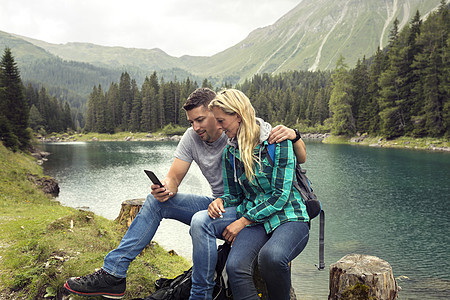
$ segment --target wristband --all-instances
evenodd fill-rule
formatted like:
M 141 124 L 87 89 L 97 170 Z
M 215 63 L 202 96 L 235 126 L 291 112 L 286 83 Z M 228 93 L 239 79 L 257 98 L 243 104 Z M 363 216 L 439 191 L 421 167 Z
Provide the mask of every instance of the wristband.
M 293 144 L 296 143 L 300 138 L 301 140 L 301 136 L 298 130 L 299 129 L 294 129 L 295 133 L 296 133 L 296 137 L 295 138 L 291 140 Z

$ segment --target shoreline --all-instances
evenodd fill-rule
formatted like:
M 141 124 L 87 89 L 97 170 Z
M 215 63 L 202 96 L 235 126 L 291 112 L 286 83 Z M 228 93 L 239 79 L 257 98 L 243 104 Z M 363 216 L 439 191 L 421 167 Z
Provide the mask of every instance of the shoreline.
M 68 134 L 53 134 L 50 136 L 36 136 L 37 141 L 41 143 L 48 143 L 71 142 L 87 142 L 110 141 L 178 141 L 181 139 L 181 135 L 166 135 L 159 133 L 154 134 L 150 133 L 129 133 L 121 132 L 123 133 L 109 134 L 92 133 L 84 134 L 80 133 Z
M 370 147 L 385 148 L 407 149 L 412 150 L 417 150 L 437 152 L 450 152 L 450 146 L 448 140 L 441 138 L 434 138 L 428 137 L 424 138 L 402 137 L 390 140 L 383 137 L 372 137 L 364 135 L 354 137 L 334 136 L 330 135 L 321 141 L 324 143 L 329 144 L 344 144 L 366 146 Z
M 435 138 L 427 137 L 423 138 L 401 137 L 395 139 L 389 140 L 383 137 L 373 137 L 366 135 L 362 135 L 353 137 L 339 136 L 334 136 L 328 133 L 321 134 L 313 133 L 303 133 L 301 138 L 306 139 L 320 140 L 324 143 L 329 144 L 345 144 L 367 146 L 371 147 L 422 150 L 438 152 L 450 152 L 450 148 L 449 141 L 442 138 Z M 140 141 L 173 141 L 177 142 L 181 139 L 181 135 L 167 135 L 160 133 L 151 133 L 139 132 L 135 133 L 127 132 L 111 134 L 90 133 L 86 134 L 79 133 L 66 134 L 54 134 L 44 137 L 37 134 L 36 139 L 39 143 L 82 142 L 115 141 L 123 141 L 127 142 Z

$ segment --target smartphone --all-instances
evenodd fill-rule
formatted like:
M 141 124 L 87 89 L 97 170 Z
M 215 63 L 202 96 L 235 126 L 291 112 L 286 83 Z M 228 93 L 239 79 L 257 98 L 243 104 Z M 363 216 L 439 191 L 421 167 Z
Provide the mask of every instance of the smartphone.
M 144 171 L 150 179 L 155 185 L 160 185 L 158 186 L 163 187 L 163 185 L 157 177 L 152 171 L 148 170 L 144 170 Z

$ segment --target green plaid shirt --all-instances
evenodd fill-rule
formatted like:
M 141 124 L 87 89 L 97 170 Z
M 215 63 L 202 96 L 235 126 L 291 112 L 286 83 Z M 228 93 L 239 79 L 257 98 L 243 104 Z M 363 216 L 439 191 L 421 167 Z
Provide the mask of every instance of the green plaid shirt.
M 267 233 L 270 233 L 280 225 L 286 222 L 293 221 L 308 222 L 309 218 L 300 194 L 293 185 L 295 164 L 295 159 L 291 141 L 286 140 L 276 145 L 275 149 L 274 166 L 272 167 L 269 161 L 268 153 L 262 154 L 261 161 L 261 166 L 257 163 L 254 164 L 255 176 L 251 183 L 247 178 L 243 166 L 240 160 L 239 150 L 230 145 L 225 148 L 223 154 L 223 164 L 224 194 L 221 198 L 224 200 L 224 207 L 237 206 L 237 218 L 243 217 L 256 223 L 263 224 Z M 259 157 L 261 147 L 267 147 L 268 143 L 267 141 L 257 146 L 254 151 L 254 155 Z M 233 158 L 234 170 L 231 161 Z M 237 181 L 235 181 L 235 171 Z

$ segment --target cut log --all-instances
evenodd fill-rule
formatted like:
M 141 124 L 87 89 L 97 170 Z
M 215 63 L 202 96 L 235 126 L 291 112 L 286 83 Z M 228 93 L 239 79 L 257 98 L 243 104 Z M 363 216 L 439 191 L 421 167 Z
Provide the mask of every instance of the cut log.
M 119 216 L 114 220 L 123 226 L 121 227 L 126 231 L 140 210 L 145 200 L 144 197 L 140 199 L 136 199 L 126 200 L 122 202 L 122 206 Z M 255 268 L 255 272 L 253 277 L 256 288 L 260 295 L 262 300 L 269 299 L 267 291 L 266 285 L 259 271 L 257 265 Z M 294 289 L 291 284 L 290 300 L 297 300 L 296 295 Z M 291 263 L 289 265 L 291 268 Z
M 394 278 L 392 269 L 389 263 L 375 256 L 355 254 L 349 254 L 330 266 L 330 276 L 329 283 L 330 287 L 329 300 L 360 299 L 370 299 L 389 300 L 398 298 L 399 286 Z

